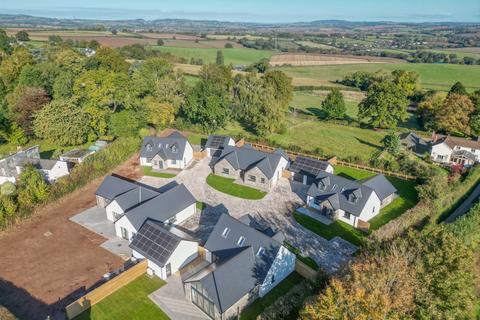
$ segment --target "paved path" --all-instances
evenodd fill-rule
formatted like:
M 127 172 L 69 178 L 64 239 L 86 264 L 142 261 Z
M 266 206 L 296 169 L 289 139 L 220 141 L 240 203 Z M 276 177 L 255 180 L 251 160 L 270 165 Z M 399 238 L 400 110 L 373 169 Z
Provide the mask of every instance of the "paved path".
M 445 222 L 449 223 L 454 221 L 459 217 L 467 213 L 478 201 L 480 197 L 480 183 L 479 183 L 472 192 L 456 210 L 449 216 L 445 219 Z
M 191 302 L 185 299 L 183 285 L 180 277 L 177 273 L 168 278 L 167 284 L 149 295 L 150 299 L 168 315 L 171 320 L 208 320 L 209 318 Z
M 132 251 L 129 247 L 129 241 L 116 236 L 114 224 L 106 218 L 106 213 L 105 209 L 97 206 L 95 206 L 84 211 L 70 218 L 70 220 L 108 239 L 99 246 L 121 257 L 122 259 L 127 260 L 131 257 Z
M 351 259 L 351 255 L 344 250 L 339 250 L 339 243 L 333 243 L 304 228 L 293 219 L 292 212 L 298 207 L 304 205 L 304 199 L 306 195 L 307 187 L 298 183 L 293 183 L 283 178 L 278 183 L 262 200 L 247 200 L 227 195 L 217 191 L 206 184 L 206 178 L 212 172 L 208 164 L 210 158 L 205 158 L 189 169 L 183 171 L 174 178 L 166 179 L 151 177 L 143 177 L 140 182 L 162 189 L 168 188 L 177 183 L 183 183 L 199 201 L 203 201 L 209 205 L 204 211 L 189 219 L 182 227 L 192 231 L 196 237 L 206 240 L 221 214 L 227 213 L 236 218 L 240 217 L 246 214 L 251 214 L 267 226 L 271 226 L 284 233 L 288 242 L 302 251 L 304 255 L 311 257 L 328 272 L 334 272 Z

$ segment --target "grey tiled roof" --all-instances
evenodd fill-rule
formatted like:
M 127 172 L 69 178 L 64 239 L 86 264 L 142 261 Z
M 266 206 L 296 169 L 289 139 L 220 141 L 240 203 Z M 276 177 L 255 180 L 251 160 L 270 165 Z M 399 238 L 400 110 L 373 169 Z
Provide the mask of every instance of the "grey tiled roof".
M 1 174 L 7 177 L 18 177 L 18 173 L 15 167 L 19 166 L 24 159 L 40 159 L 39 150 L 39 146 L 34 146 L 8 156 L 0 160 L 0 174 Z
M 196 199 L 183 184 L 181 184 L 144 202 L 140 205 L 126 212 L 125 216 L 122 218 L 127 218 L 137 230 L 138 230 L 147 218 L 152 219 L 163 223 L 167 221 L 178 213 L 190 206 L 196 203 Z
M 214 264 L 187 280 L 187 281 L 200 281 L 216 305 L 222 312 L 226 310 L 254 288 L 258 284 L 263 282 L 276 256 L 282 245 L 278 242 L 265 234 L 226 214 L 223 214 L 217 223 L 207 241 L 205 247 L 208 251 L 212 252 L 217 259 Z M 245 237 L 244 244 L 239 245 L 238 241 L 240 237 Z M 226 238 L 222 235 L 227 227 L 229 230 Z M 264 250 L 262 254 L 258 254 L 260 247 Z
M 59 160 L 43 159 L 26 158 L 21 160 L 18 164 L 18 165 L 23 166 L 29 164 L 31 165 L 37 169 L 44 170 L 51 170 Z
M 397 190 L 384 175 L 380 174 L 362 181 L 362 185 L 369 187 L 374 190 L 377 195 L 381 201 L 382 201 L 389 196 L 397 192 Z
M 184 155 L 186 146 L 188 142 L 186 138 L 177 132 L 174 132 L 167 137 L 145 137 L 143 141 L 140 153 L 140 157 L 152 158 L 158 154 L 162 159 L 167 160 L 182 160 Z
M 239 170 L 247 171 L 255 167 L 261 170 L 264 175 L 270 180 L 273 176 L 276 168 L 282 157 L 288 160 L 288 157 L 280 149 L 273 153 L 269 153 L 256 150 L 248 144 L 242 147 L 227 146 L 223 149 L 222 153 L 216 162 L 217 163 L 223 159 L 229 162 L 235 170 Z
M 123 210 L 124 212 L 138 205 L 155 197 L 161 193 L 146 188 L 141 186 L 137 186 L 137 187 L 122 194 L 116 197 L 115 200 L 118 204 Z
M 120 195 L 126 192 L 134 189 L 138 187 L 138 185 L 134 183 L 120 178 L 115 176 L 107 176 L 97 190 L 95 195 L 102 197 L 111 201 Z
M 360 215 L 369 197 L 374 191 L 373 189 L 360 183 L 335 175 L 325 172 L 321 172 L 316 178 L 315 182 L 310 187 L 308 191 L 308 195 L 317 198 L 321 201 L 328 201 L 335 210 L 341 209 L 356 216 Z

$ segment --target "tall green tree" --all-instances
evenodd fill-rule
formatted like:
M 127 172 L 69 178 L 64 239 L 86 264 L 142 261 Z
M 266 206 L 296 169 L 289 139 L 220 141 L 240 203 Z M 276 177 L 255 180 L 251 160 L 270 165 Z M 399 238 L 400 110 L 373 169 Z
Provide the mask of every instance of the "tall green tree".
M 0 78 L 8 89 L 12 91 L 16 84 L 22 70 L 25 66 L 29 65 L 34 64 L 34 59 L 28 50 L 24 47 L 16 47 L 12 53 L 12 54 L 3 59 L 0 65 Z
M 124 110 L 117 113 L 111 114 L 109 124 L 110 133 L 115 136 L 122 137 L 127 137 L 138 136 L 140 129 L 145 127 L 146 123 L 143 113 L 130 110 Z
M 285 74 L 285 73 L 281 71 L 276 70 L 272 71 L 266 72 L 263 78 L 265 85 L 270 87 L 273 89 L 274 95 L 276 102 L 283 111 L 287 113 L 289 105 L 291 103 L 293 96 L 293 90 L 292 79 Z
M 437 112 L 436 121 L 439 129 L 449 133 L 471 134 L 470 118 L 475 109 L 473 104 L 468 96 L 454 93 L 449 93 L 447 97 L 444 101 L 441 107 Z
M 10 44 L 10 40 L 5 30 L 1 29 L 0 30 L 0 57 L 4 56 L 2 55 L 10 54 L 12 50 L 12 48 Z
M 35 118 L 33 123 L 35 135 L 43 139 L 54 141 L 60 145 L 64 146 L 73 145 L 79 145 L 86 142 L 90 129 L 90 116 L 73 100 L 62 100 L 54 100 L 48 104 L 41 110 L 35 114 Z
M 23 30 L 20 31 L 15 34 L 16 39 L 20 41 L 29 41 L 30 39 L 29 40 L 29 35 L 27 31 Z
M 466 89 L 462 83 L 460 82 L 456 82 L 451 88 L 449 92 L 449 95 L 452 94 L 467 95 L 467 93 Z
M 216 64 L 220 66 L 223 66 L 224 64 L 224 56 L 222 51 L 221 50 L 217 50 L 216 59 Z
M 95 68 L 102 69 L 109 71 L 124 73 L 128 71 L 130 66 L 120 54 L 119 52 L 111 48 L 107 47 L 101 47 L 96 50 L 96 54 L 92 57 L 87 60 L 89 60 L 88 65 Z
M 346 105 L 343 96 L 342 92 L 337 88 L 332 88 L 330 92 L 322 102 L 322 109 L 327 119 L 335 119 L 344 118 L 346 115 Z
M 16 124 L 18 124 L 27 135 L 33 135 L 32 121 L 33 122 L 34 113 L 42 109 L 46 104 L 50 102 L 50 99 L 46 93 L 42 88 L 32 87 L 17 86 L 15 89 L 16 97 L 11 106 L 12 117 Z
M 442 108 L 444 101 L 446 97 L 446 94 L 442 92 L 428 92 L 422 100 L 418 105 L 417 112 L 420 116 L 423 125 L 425 129 L 430 130 L 434 130 L 434 131 L 439 129 L 437 121 L 438 111 Z
M 407 119 L 408 115 L 407 111 L 408 101 L 406 94 L 403 90 L 398 90 L 398 87 L 392 82 L 384 79 L 383 81 L 375 82 L 369 89 L 366 96 L 359 105 L 359 111 L 358 115 L 360 119 L 366 119 L 368 123 L 374 127 L 385 128 L 395 128 L 399 121 L 403 121 Z
M 411 71 L 399 70 L 394 70 L 392 73 L 393 82 L 397 85 L 398 88 L 404 92 L 407 97 L 412 97 L 419 87 L 419 74 L 415 72 Z
M 31 207 L 38 203 L 42 202 L 48 198 L 49 187 L 41 173 L 32 166 L 28 165 L 23 168 L 19 178 L 18 195 L 18 200 L 21 206 L 25 208 Z

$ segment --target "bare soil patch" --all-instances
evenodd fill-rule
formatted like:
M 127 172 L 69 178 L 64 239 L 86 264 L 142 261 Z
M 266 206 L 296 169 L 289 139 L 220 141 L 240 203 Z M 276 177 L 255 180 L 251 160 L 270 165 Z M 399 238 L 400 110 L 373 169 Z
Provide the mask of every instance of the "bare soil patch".
M 61 314 L 61 310 L 69 303 L 85 293 L 85 290 L 96 284 L 105 273 L 119 268 L 123 265 L 123 260 L 98 246 L 106 239 L 68 220 L 70 217 L 82 211 L 95 205 L 95 192 L 103 178 L 99 178 L 82 188 L 39 210 L 29 219 L 24 221 L 15 227 L 0 234 L 0 302 L 21 319 L 45 319 L 47 315 Z M 113 173 L 132 179 L 139 179 L 142 175 L 138 163 L 138 154 L 112 171 Z
M 298 66 L 321 65 L 335 65 L 350 64 L 373 63 L 384 63 L 393 62 L 394 59 L 387 59 L 375 57 L 371 57 L 363 56 L 362 57 L 341 55 L 308 54 L 292 54 L 281 54 L 275 55 L 270 58 L 270 66 L 277 66 L 287 65 Z

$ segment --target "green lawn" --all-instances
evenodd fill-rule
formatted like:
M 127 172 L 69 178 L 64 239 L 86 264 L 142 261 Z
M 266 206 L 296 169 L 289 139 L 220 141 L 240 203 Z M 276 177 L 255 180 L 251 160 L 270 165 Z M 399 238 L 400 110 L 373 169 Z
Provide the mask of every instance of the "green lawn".
M 337 165 L 334 169 L 334 173 L 345 178 L 353 180 L 360 180 L 368 178 L 376 175 L 376 173 L 364 170 L 348 167 Z
M 169 173 L 157 172 L 153 171 L 152 167 L 146 166 L 142 166 L 142 168 L 144 175 L 153 177 L 166 178 L 172 178 L 176 176 L 176 174 Z
M 282 70 L 292 77 L 309 78 L 330 81 L 340 80 L 346 75 L 355 71 L 382 72 L 390 72 L 396 69 L 402 69 L 419 73 L 422 87 L 426 89 L 432 89 L 448 91 L 455 82 L 461 81 L 470 91 L 480 87 L 480 65 L 473 66 L 446 64 L 397 63 L 373 63 L 371 64 L 360 64 L 296 67 L 279 67 L 278 69 Z
M 196 204 L 196 208 L 200 210 L 204 210 L 206 207 L 207 206 L 206 203 L 199 201 L 197 201 Z
M 145 274 L 122 288 L 118 290 L 74 319 L 77 320 L 85 320 L 89 319 L 94 320 L 138 320 L 149 319 L 166 320 L 170 318 L 148 298 L 148 295 L 164 285 L 164 281 L 156 277 L 151 279 Z
M 338 236 L 347 241 L 355 245 L 362 246 L 365 235 L 363 232 L 341 221 L 336 221 L 329 225 L 325 225 L 317 220 L 297 212 L 294 212 L 294 217 L 296 221 L 304 227 L 324 238 L 328 240 Z
M 242 64 L 247 65 L 265 58 L 269 58 L 273 53 L 272 51 L 258 50 L 246 48 L 234 48 L 230 49 L 220 49 L 223 52 L 225 64 Z M 214 63 L 216 59 L 216 54 L 219 49 L 216 48 L 186 48 L 162 46 L 152 46 L 148 49 L 154 50 L 158 50 L 162 52 L 167 52 L 190 60 L 192 57 L 196 59 L 202 59 L 204 63 Z
M 380 213 L 369 221 L 370 225 L 370 230 L 376 230 L 390 221 L 400 216 L 406 211 L 411 208 L 415 206 L 418 201 L 417 194 L 415 187 L 415 181 L 410 181 L 404 180 L 392 177 L 387 177 L 388 180 L 394 185 L 397 190 L 399 197 L 397 198 L 391 203 L 382 209 Z
M 289 291 L 296 285 L 305 279 L 302 276 L 295 272 L 294 272 L 281 282 L 266 295 L 262 298 L 256 300 L 246 308 L 243 311 L 240 316 L 240 320 L 255 320 L 267 307 L 271 305 L 279 298 L 284 295 Z
M 315 270 L 319 270 L 319 267 L 317 263 L 310 257 L 303 256 L 298 248 L 293 247 L 291 244 L 286 241 L 284 241 L 284 246 L 293 253 L 295 254 L 297 259 L 301 261 L 307 265 L 311 268 Z
M 253 188 L 241 185 L 234 183 L 234 179 L 231 179 L 211 174 L 207 178 L 206 182 L 210 186 L 220 192 L 240 198 L 251 200 L 258 200 L 263 198 L 267 193 Z
M 290 106 L 294 108 L 300 109 L 317 116 L 322 117 L 321 104 L 325 97 L 320 96 L 307 92 L 295 92 Z M 358 110 L 358 105 L 359 101 L 349 100 L 345 99 L 346 108 L 346 112 L 347 116 L 353 118 L 357 118 Z

